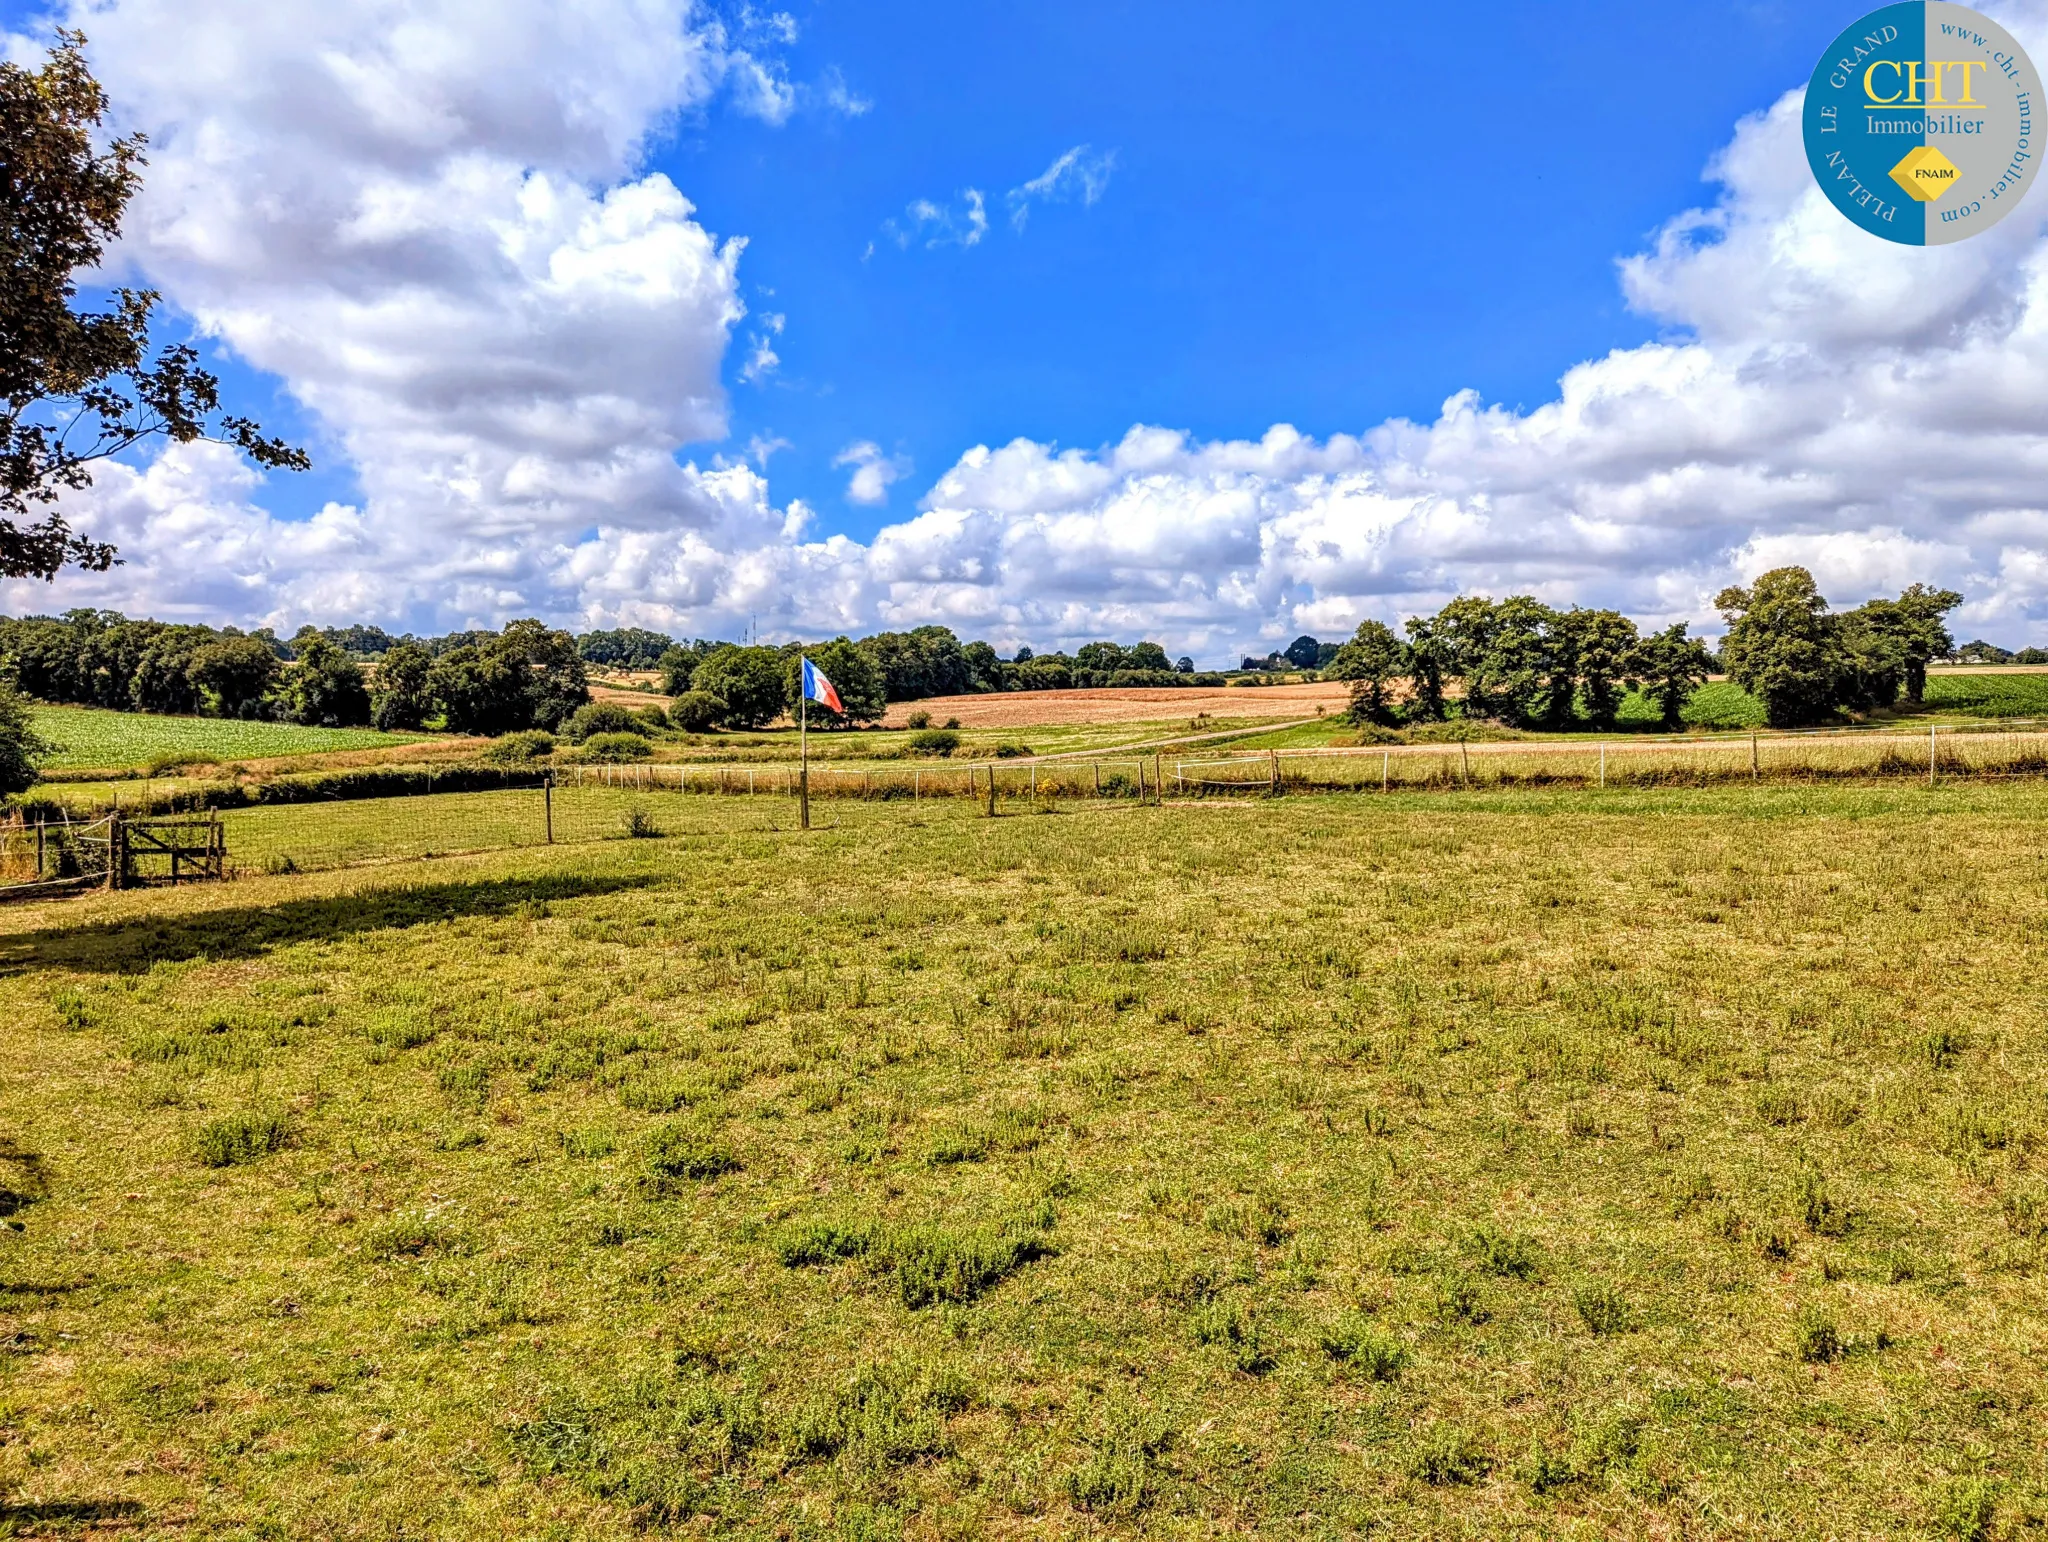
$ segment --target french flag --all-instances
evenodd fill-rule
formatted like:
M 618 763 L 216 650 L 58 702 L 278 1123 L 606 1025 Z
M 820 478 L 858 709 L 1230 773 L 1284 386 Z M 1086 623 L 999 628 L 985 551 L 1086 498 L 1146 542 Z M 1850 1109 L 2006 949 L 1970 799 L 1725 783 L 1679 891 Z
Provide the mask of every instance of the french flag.
M 832 682 L 806 658 L 801 660 L 802 682 L 802 696 L 818 702 L 837 713 L 844 713 L 842 702 Z

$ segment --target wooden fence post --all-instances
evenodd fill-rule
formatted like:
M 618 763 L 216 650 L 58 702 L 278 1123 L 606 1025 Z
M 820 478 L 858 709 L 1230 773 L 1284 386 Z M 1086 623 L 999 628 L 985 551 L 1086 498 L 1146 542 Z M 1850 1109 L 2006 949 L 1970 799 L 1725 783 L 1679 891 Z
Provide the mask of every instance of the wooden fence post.
M 1100 799 L 1102 793 L 1100 763 L 1096 762 L 1093 766 L 1094 791 L 1096 798 Z
M 1271 758 L 1271 772 L 1270 791 L 1272 796 L 1277 796 L 1280 791 L 1280 770 L 1278 761 L 1277 748 L 1269 750 Z
M 122 819 L 117 810 L 108 817 L 108 868 L 105 887 L 110 891 L 122 888 L 123 867 L 125 860 Z
M 1930 745 L 1928 778 L 1929 786 L 1933 787 L 1936 783 L 1936 726 L 1930 723 Z
M 545 843 L 549 845 L 554 844 L 552 824 L 552 790 L 553 780 L 552 775 L 544 775 L 543 782 L 545 834 Z
M 1751 737 L 1752 759 L 1752 782 L 1760 780 L 1760 769 L 1757 734 L 1753 731 Z
M 1465 787 L 1469 788 L 1470 783 L 1469 770 L 1469 755 L 1467 741 L 1460 739 L 1461 771 L 1461 779 Z
M 1390 751 L 1383 750 L 1382 793 L 1389 791 Z
M 1155 750 L 1154 785 L 1154 796 L 1155 806 L 1163 806 L 1163 753 Z
M 987 766 L 987 815 L 991 818 L 996 817 L 996 784 L 993 763 Z

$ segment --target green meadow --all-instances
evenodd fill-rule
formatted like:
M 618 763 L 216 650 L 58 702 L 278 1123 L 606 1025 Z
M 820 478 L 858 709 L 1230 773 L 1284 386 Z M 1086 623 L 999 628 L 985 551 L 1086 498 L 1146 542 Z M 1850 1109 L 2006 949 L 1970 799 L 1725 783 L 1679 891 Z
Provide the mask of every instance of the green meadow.
M 805 839 L 771 800 L 665 800 L 662 836 L 14 907 L 0 920 L 0 1334 L 0 1532 L 202 1537 L 779 1536 L 2024 1537 L 2048 1520 L 2044 976 L 2048 793 L 2033 784 L 1329 797 L 976 818 L 971 803 L 841 804 Z

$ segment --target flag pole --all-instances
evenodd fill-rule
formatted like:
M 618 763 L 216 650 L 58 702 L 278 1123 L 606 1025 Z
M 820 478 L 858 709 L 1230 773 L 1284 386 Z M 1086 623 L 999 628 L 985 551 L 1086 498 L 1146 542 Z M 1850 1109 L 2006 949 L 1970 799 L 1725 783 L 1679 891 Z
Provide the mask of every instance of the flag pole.
M 799 792 L 800 812 L 800 826 L 804 831 L 809 831 L 807 740 L 808 662 L 800 655 L 799 674 L 800 766 Z

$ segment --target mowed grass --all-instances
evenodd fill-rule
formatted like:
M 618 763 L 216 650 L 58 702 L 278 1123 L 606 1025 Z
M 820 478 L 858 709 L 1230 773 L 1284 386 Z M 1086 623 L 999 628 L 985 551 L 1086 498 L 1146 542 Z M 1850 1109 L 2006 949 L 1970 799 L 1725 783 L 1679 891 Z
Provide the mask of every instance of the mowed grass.
M 280 723 L 165 716 L 76 707 L 38 706 L 32 714 L 36 730 L 61 748 L 44 763 L 47 770 L 139 767 L 165 755 L 200 754 L 217 757 L 224 762 L 240 759 L 378 748 L 410 742 L 420 736 L 363 729 L 323 729 Z
M 1283 800 L 976 820 L 969 805 L 840 805 L 810 838 L 771 829 L 768 800 L 674 800 L 668 836 L 0 911 L 0 1188 L 21 1231 L 0 1238 L 0 1522 L 198 1536 L 1028 1535 L 2006 1537 L 2044 1522 L 2044 974 L 2048 795 L 2024 785 Z

